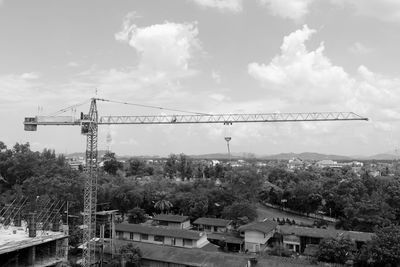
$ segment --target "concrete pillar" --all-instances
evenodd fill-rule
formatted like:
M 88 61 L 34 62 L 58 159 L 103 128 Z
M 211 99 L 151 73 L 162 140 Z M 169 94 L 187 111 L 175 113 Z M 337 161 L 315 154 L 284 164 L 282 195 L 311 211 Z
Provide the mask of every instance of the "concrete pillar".
M 56 214 L 54 220 L 52 224 L 52 231 L 57 232 L 61 231 L 60 230 L 60 215 L 58 214 Z
M 28 218 L 29 237 L 36 237 L 36 214 L 34 213 L 29 213 Z
M 33 246 L 28 248 L 28 255 L 27 262 L 28 266 L 33 265 L 35 264 L 36 258 L 36 246 Z
M 21 217 L 19 212 L 14 218 L 14 226 L 19 227 L 21 227 Z

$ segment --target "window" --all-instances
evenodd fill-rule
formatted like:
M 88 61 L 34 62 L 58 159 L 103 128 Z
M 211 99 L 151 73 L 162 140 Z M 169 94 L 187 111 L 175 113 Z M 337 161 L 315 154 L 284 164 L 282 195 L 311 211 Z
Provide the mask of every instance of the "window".
M 190 239 L 183 239 L 183 246 L 192 246 L 192 240 Z
M 141 234 L 140 236 L 141 240 L 148 240 L 148 235 L 146 234 Z
M 159 225 L 164 226 L 168 226 L 168 222 L 166 221 L 159 221 Z
M 134 238 L 134 233 L 130 233 L 130 239 L 133 240 Z
M 160 242 L 164 242 L 164 236 L 154 236 L 154 241 Z

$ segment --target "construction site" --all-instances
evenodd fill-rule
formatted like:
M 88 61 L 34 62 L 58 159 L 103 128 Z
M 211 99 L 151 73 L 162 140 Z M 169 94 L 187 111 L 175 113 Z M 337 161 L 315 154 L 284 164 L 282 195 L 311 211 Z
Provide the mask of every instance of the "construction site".
M 26 266 L 54 266 L 67 260 L 68 254 L 68 227 L 63 222 L 62 214 L 65 210 L 65 205 L 59 201 L 46 200 L 38 198 L 32 202 L 22 198 L 17 198 L 11 204 L 4 206 L 0 213 L 0 265 L 9 267 Z

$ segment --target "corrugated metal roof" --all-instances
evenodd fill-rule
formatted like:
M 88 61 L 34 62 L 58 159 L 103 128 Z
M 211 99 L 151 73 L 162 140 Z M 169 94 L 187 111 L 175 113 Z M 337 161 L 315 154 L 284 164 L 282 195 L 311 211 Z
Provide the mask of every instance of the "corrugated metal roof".
M 258 231 L 267 234 L 274 230 L 278 225 L 278 223 L 274 221 L 269 220 L 265 220 L 267 221 L 251 223 L 243 226 L 239 227 L 239 231 L 244 231 L 249 230 Z
M 153 219 L 153 220 L 162 221 L 175 222 L 179 222 L 181 223 L 190 219 L 189 218 L 188 216 L 175 215 L 169 214 L 157 214 Z
M 210 267 L 246 267 L 249 257 L 246 255 L 239 255 L 217 252 L 209 252 L 194 248 L 182 248 L 167 246 L 138 242 L 125 241 L 124 243 L 129 242 L 140 248 L 142 255 L 142 259 L 178 264 L 187 266 Z
M 303 227 L 287 225 L 279 225 L 279 230 L 282 234 L 287 235 L 291 235 L 304 236 L 318 238 L 348 238 L 352 240 L 357 241 L 365 242 L 371 240 L 375 233 L 360 232 L 352 231 L 338 230 L 330 228 L 326 229 L 321 228 L 317 228 Z
M 193 224 L 202 225 L 207 225 L 214 226 L 225 227 L 229 225 L 232 221 L 230 220 L 221 219 L 217 218 L 211 218 L 201 217 L 194 221 Z
M 207 234 L 207 239 L 212 240 L 217 240 L 224 241 L 228 243 L 238 244 L 242 244 L 244 241 L 244 239 L 240 237 L 235 236 L 227 234 L 219 233 L 209 233 L 211 234 Z

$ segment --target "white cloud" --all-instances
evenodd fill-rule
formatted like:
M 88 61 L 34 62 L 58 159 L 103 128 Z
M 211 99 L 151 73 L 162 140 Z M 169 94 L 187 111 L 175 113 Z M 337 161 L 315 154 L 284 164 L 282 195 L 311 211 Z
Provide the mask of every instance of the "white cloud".
M 400 22 L 400 1 L 396 0 L 367 0 L 369 1 L 361 0 L 330 0 L 334 4 L 343 7 L 349 7 L 353 9 L 357 15 L 374 17 L 380 20 L 392 22 Z
M 78 67 L 81 65 L 77 62 L 73 61 L 72 61 L 70 62 L 68 62 L 67 65 L 69 67 L 73 67 L 71 68 Z
M 283 111 L 325 111 L 329 110 L 340 111 L 352 111 L 370 118 L 373 129 L 369 132 L 363 134 L 369 134 L 369 138 L 380 138 L 377 130 L 386 132 L 392 122 L 400 119 L 400 110 L 398 106 L 400 99 L 400 79 L 372 72 L 364 66 L 360 66 L 356 75 L 350 75 L 342 67 L 334 65 L 324 53 L 324 45 L 320 44 L 315 50 L 309 51 L 304 43 L 316 32 L 304 25 L 303 29 L 295 31 L 284 38 L 280 54 L 275 56 L 268 64 L 252 63 L 248 64 L 248 73 L 262 84 L 268 96 L 267 100 L 256 102 L 251 106 L 260 106 L 262 101 L 267 106 Z M 334 124 L 327 126 L 330 132 L 335 132 L 337 138 L 337 129 Z M 352 135 L 351 129 L 344 129 L 347 135 Z M 310 135 L 314 134 L 309 128 L 303 127 Z M 376 140 L 369 139 L 370 143 L 375 145 Z
M 21 74 L 9 74 L 0 76 L 0 95 L 2 96 L 0 101 L 1 105 L 0 106 L 7 104 L 11 104 L 20 103 L 21 101 L 25 101 L 31 97 L 35 97 L 38 92 L 37 87 L 41 85 L 40 83 L 35 80 L 39 77 L 34 73 L 25 73 Z
M 359 42 L 355 42 L 354 44 L 349 47 L 349 51 L 354 54 L 360 55 L 364 55 L 368 54 L 372 52 L 372 49 Z
M 227 11 L 237 13 L 242 11 L 242 0 L 190 0 L 193 2 L 197 4 L 202 7 L 215 8 L 221 11 Z
M 131 13 L 126 16 L 122 26 L 122 30 L 115 35 L 116 40 L 127 43 L 137 51 L 140 56 L 140 62 L 138 68 L 147 71 L 156 72 L 160 75 L 177 74 L 177 73 L 185 75 L 192 71 L 189 65 L 190 61 L 193 57 L 193 53 L 201 47 L 198 38 L 197 40 L 198 31 L 196 23 L 181 23 L 166 22 L 162 24 L 157 24 L 145 27 L 139 27 L 133 23 L 133 15 Z
M 324 45 L 321 43 L 319 47 L 314 51 L 308 52 L 304 43 L 316 31 L 304 26 L 302 30 L 298 30 L 285 37 L 281 49 L 281 54 L 273 58 L 271 62 L 267 65 L 252 62 L 248 66 L 248 71 L 251 76 L 265 84 L 269 91 L 282 98 L 287 101 L 298 101 L 305 104 L 323 104 L 342 101 L 348 98 L 348 88 L 352 86 L 353 81 L 349 78 L 347 73 L 340 67 L 334 66 L 324 54 Z M 335 91 L 330 89 L 335 87 Z
M 21 76 L 22 79 L 29 80 L 35 80 L 39 78 L 41 76 L 37 73 L 35 72 L 32 72 L 28 73 L 23 73 Z
M 222 83 L 221 82 L 221 74 L 220 76 L 219 72 L 215 71 L 212 71 L 211 76 L 214 81 L 218 84 Z
M 209 95 L 210 98 L 218 102 L 226 101 L 230 100 L 230 98 L 223 94 L 217 93 L 213 93 Z
M 277 16 L 288 19 L 296 20 L 296 21 L 300 20 L 306 16 L 309 12 L 309 7 L 313 2 L 315 0 L 288 0 L 284 1 L 280 0 L 257 0 L 261 5 L 267 7 L 272 15 Z

